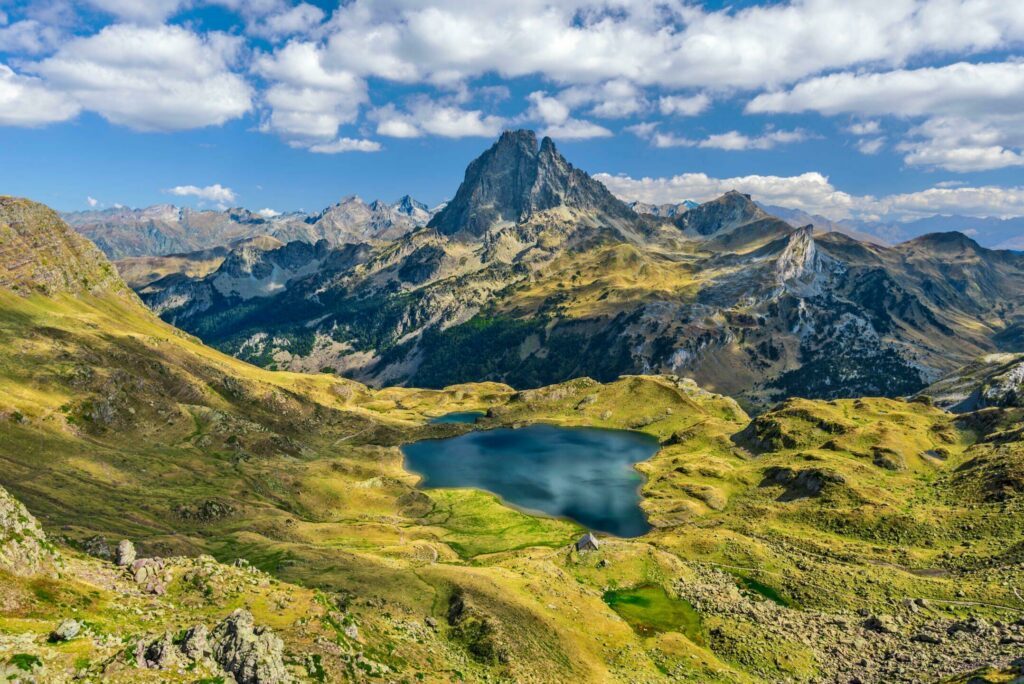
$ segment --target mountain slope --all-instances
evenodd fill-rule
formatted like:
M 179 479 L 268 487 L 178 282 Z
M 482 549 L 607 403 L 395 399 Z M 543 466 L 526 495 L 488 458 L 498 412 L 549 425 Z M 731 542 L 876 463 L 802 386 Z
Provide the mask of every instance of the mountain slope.
M 114 271 L 91 242 L 64 229 L 63 222 L 55 212 L 20 198 L 0 196 L 0 287 L 27 292 L 38 291 L 46 294 L 114 291 L 122 293 L 128 291 Z
M 376 385 L 400 383 L 434 387 L 483 378 L 531 388 L 584 374 L 606 382 L 624 373 L 665 372 L 688 374 L 706 386 L 762 406 L 787 396 L 834 397 L 911 394 L 980 354 L 1013 347 L 1024 322 L 1024 256 L 984 249 L 960 234 L 935 235 L 892 247 L 862 242 L 838 233 L 815 234 L 769 215 L 744 194 L 733 192 L 669 218 L 638 214 L 564 159 L 550 142 L 523 131 L 506 133 L 470 166 L 454 200 L 423 229 L 387 244 L 336 250 L 336 258 L 319 261 L 315 272 L 288 280 L 282 291 L 253 297 L 214 292 L 215 275 L 149 287 L 142 295 L 163 317 L 226 351 L 266 366 L 317 371 L 327 369 Z

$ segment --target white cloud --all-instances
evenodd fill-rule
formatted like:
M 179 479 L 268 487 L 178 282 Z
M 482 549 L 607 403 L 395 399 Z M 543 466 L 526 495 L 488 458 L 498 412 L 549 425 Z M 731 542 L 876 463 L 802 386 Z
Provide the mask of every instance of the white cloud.
M 251 107 L 252 89 L 242 77 L 230 70 L 242 47 L 241 39 L 218 33 L 199 35 L 179 26 L 142 27 L 130 25 L 111 25 L 92 36 L 72 40 L 64 44 L 55 55 L 34 65 L 33 70 L 43 76 L 51 89 L 61 91 L 85 109 L 97 112 L 109 121 L 136 129 L 168 131 L 223 124 L 248 112 Z
M 873 135 L 879 133 L 881 129 L 879 120 L 869 120 L 868 121 L 858 122 L 852 124 L 847 127 L 846 130 L 853 135 L 860 136 Z
M 1024 165 L 1024 61 L 974 64 L 962 62 L 946 66 L 872 73 L 839 73 L 805 81 L 788 90 L 759 95 L 747 104 L 747 112 L 766 113 L 816 111 L 828 115 L 852 113 L 864 116 L 887 115 L 908 118 L 923 118 L 923 122 L 911 129 L 906 140 L 896 147 L 904 152 L 906 163 L 963 172 Z
M 911 129 L 907 140 L 896 147 L 905 154 L 904 160 L 909 164 L 940 168 L 958 172 L 969 172 L 1024 165 L 1024 114 L 1010 115 L 989 115 L 979 113 L 971 117 L 934 117 Z
M 596 178 L 606 185 L 613 193 L 624 199 L 653 203 L 681 202 L 685 199 L 707 201 L 733 189 L 752 195 L 755 200 L 799 209 L 832 217 L 841 218 L 849 215 L 856 201 L 854 197 L 833 187 L 827 177 L 819 173 L 811 172 L 789 177 L 754 175 L 718 179 L 702 173 L 687 173 L 667 178 L 644 178 L 636 179 L 623 175 L 595 174 Z
M 235 191 L 218 183 L 202 187 L 194 185 L 183 185 L 170 188 L 166 192 L 170 194 L 183 197 L 192 196 L 199 199 L 222 204 L 235 202 L 237 198 Z
M 264 208 L 257 211 L 256 213 L 260 216 L 267 219 L 273 218 L 281 215 L 282 212 L 275 210 L 271 208 Z
M 59 44 L 63 37 L 63 32 L 58 28 L 33 19 L 26 19 L 8 25 L 4 22 L 0 22 L 0 44 L 5 52 L 14 52 L 33 55 L 49 51 Z
M 630 81 L 622 79 L 614 79 L 598 85 L 586 85 L 569 87 L 558 94 L 557 98 L 571 108 L 587 105 L 593 105 L 589 111 L 591 115 L 603 118 L 624 118 L 636 115 L 648 109 L 649 105 L 642 90 Z
M 542 91 L 534 91 L 527 96 L 530 106 L 524 117 L 525 120 L 542 122 L 545 126 L 540 134 L 564 140 L 606 137 L 612 135 L 611 131 L 604 127 L 589 121 L 572 118 L 570 104 L 560 97 L 553 97 Z M 590 101 L 590 94 L 570 93 L 568 98 L 571 102 L 580 103 Z
M 86 200 L 88 205 L 91 207 L 96 207 L 98 203 L 98 200 L 90 196 L 87 196 Z
M 931 53 L 980 53 L 1011 47 L 1024 38 L 1024 12 L 1019 3 L 976 0 L 904 0 L 856 2 L 845 0 L 797 0 L 735 10 L 708 11 L 694 4 L 678 2 L 567 0 L 521 0 L 515 3 L 442 0 L 422 4 L 419 0 L 355 1 L 343 5 L 327 23 L 330 36 L 326 47 L 333 61 L 362 75 L 412 82 L 452 83 L 490 72 L 510 78 L 540 73 L 559 84 L 593 84 L 616 79 L 664 87 L 754 88 L 789 83 L 820 72 L 870 64 L 898 65 L 915 56 Z
M 708 149 L 719 149 L 728 151 L 769 150 L 779 145 L 801 142 L 808 139 L 809 135 L 801 129 L 787 131 L 769 129 L 759 136 L 750 136 L 735 130 L 718 134 L 712 134 L 702 139 L 695 139 L 659 131 L 655 122 L 630 126 L 626 130 L 639 137 L 649 139 L 652 145 L 657 148 L 694 147 Z
M 260 55 L 255 62 L 254 71 L 269 80 L 271 84 L 264 95 L 264 101 L 271 111 L 262 126 L 263 130 L 278 133 L 290 141 L 308 145 L 327 143 L 334 139 L 341 125 L 354 122 L 358 118 L 361 106 L 368 101 L 366 81 L 349 71 L 335 68 L 325 63 L 325 55 L 315 44 L 307 42 L 291 42 L 271 55 Z
M 377 122 L 377 134 L 401 138 L 411 138 L 429 134 L 452 138 L 471 137 L 492 137 L 501 132 L 507 122 L 503 117 L 486 114 L 480 110 L 467 110 L 450 103 L 435 101 L 425 97 L 417 97 L 410 100 L 406 111 L 400 111 L 393 105 L 387 105 L 371 112 L 371 118 Z
M 981 112 L 1013 113 L 1019 110 L 1024 97 L 1024 62 L 983 63 L 979 64 L 961 62 L 947 66 L 871 73 L 844 72 L 807 80 L 798 84 L 790 90 L 762 94 L 754 98 L 746 107 L 748 112 L 757 113 L 799 112 L 811 110 L 830 115 L 849 112 L 865 115 L 928 116 L 968 116 Z
M 732 151 L 755 150 L 769 150 L 781 144 L 790 144 L 804 141 L 808 139 L 808 135 L 800 129 L 790 131 L 778 130 L 768 131 L 759 136 L 752 137 L 734 130 L 726 133 L 710 135 L 696 145 L 701 148 L 712 148 Z
M 265 17 L 252 23 L 248 29 L 248 33 L 265 38 L 278 39 L 294 35 L 305 35 L 324 21 L 325 14 L 320 8 L 310 4 L 303 2 L 302 3 Z
M 360 152 L 374 152 L 379 151 L 383 148 L 380 143 L 376 141 L 365 139 L 357 139 L 342 137 L 334 141 L 327 143 L 316 144 L 309 147 L 310 151 L 323 154 L 332 154 L 355 151 Z
M 189 3 L 182 0 L 87 0 L 88 4 L 121 20 L 145 24 L 158 24 L 176 13 Z
M 608 137 L 612 135 L 611 131 L 595 123 L 583 120 L 570 119 L 562 123 L 551 125 L 541 130 L 541 135 L 562 140 L 575 140 Z
M 626 175 L 594 174 L 596 178 L 622 199 L 656 204 L 680 202 L 685 199 L 707 201 L 733 189 L 749 194 L 757 201 L 822 215 L 834 220 L 849 218 L 876 220 L 884 217 L 888 220 L 906 221 L 938 214 L 954 214 L 972 216 L 1005 218 L 1024 215 L 1024 186 L 943 187 L 937 186 L 916 192 L 896 194 L 880 197 L 847 193 L 834 187 L 826 176 L 815 171 L 793 176 L 775 176 L 753 175 L 725 178 L 714 178 L 702 173 L 687 173 L 665 178 L 632 178 Z
M 874 155 L 881 151 L 884 147 L 886 140 L 885 136 L 873 138 L 864 138 L 857 141 L 856 146 L 861 153 L 867 155 Z
M 17 126 L 37 126 L 66 120 L 78 115 L 79 106 L 60 92 L 52 91 L 40 79 L 17 74 L 8 66 L 0 63 L 0 125 Z
M 697 95 L 688 97 L 678 96 L 664 96 L 660 98 L 658 102 L 660 112 L 664 115 L 669 116 L 673 115 L 678 116 L 696 116 L 707 110 L 711 103 L 711 98 L 707 95 L 702 93 Z
M 1024 186 L 1011 187 L 984 186 L 980 187 L 934 187 L 919 192 L 890 195 L 879 200 L 876 211 L 881 215 L 891 214 L 905 220 L 939 214 L 1007 218 L 1024 215 Z

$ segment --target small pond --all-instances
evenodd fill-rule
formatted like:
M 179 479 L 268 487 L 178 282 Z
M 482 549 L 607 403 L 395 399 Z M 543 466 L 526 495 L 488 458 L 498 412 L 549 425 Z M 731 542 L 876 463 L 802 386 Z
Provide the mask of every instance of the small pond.
M 681 633 L 695 643 L 704 645 L 700 615 L 689 602 L 670 596 L 660 585 L 646 584 L 634 588 L 606 591 L 603 597 L 605 602 L 639 634 L 647 637 L 658 633 L 671 631 Z
M 492 492 L 515 506 L 573 520 L 590 529 L 623 537 L 636 537 L 651 529 L 639 506 L 642 477 L 632 466 L 653 456 L 660 446 L 653 437 L 635 432 L 586 428 L 533 425 L 517 429 L 505 428 L 472 432 L 448 439 L 423 441 L 403 446 L 406 468 L 424 477 L 420 486 L 432 488 L 476 488 Z

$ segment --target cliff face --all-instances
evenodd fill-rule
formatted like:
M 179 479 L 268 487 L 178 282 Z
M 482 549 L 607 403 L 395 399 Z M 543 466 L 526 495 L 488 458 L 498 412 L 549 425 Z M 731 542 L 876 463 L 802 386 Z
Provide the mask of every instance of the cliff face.
M 70 230 L 57 213 L 48 207 L 28 200 L 4 196 L 0 198 L 0 288 L 7 288 L 25 294 L 40 292 L 48 294 L 114 291 L 129 293 L 128 289 L 104 256 L 91 242 Z

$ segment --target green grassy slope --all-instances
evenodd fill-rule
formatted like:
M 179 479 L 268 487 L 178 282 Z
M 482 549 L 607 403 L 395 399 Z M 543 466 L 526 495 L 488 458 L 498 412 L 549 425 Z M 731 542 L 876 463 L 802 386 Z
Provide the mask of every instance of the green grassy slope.
M 988 664 L 1006 666 L 1018 648 L 1024 539 L 1021 410 L 999 408 L 956 417 L 924 402 L 873 399 L 787 402 L 752 421 L 736 403 L 674 376 L 627 376 L 604 385 L 585 378 L 522 393 L 497 383 L 457 385 L 442 390 L 372 389 L 336 376 L 268 372 L 214 351 L 160 321 L 119 288 L 43 293 L 0 292 L 0 482 L 41 520 L 53 540 L 74 548 L 95 535 L 134 539 L 144 555 L 210 554 L 224 563 L 243 557 L 303 597 L 288 611 L 261 609 L 294 654 L 319 653 L 329 678 L 400 681 L 796 681 L 858 677 L 863 681 L 935 681 Z M 642 505 L 655 529 L 637 540 L 604 539 L 599 551 L 580 555 L 570 545 L 582 530 L 573 522 L 534 517 L 508 507 L 489 494 L 467 490 L 418 490 L 397 446 L 410 440 L 458 434 L 468 426 L 429 424 L 431 416 L 469 410 L 487 411 L 480 428 L 540 422 L 640 430 L 658 438 L 663 448 L 639 467 L 646 477 Z M 161 625 L 106 611 L 112 596 L 86 567 L 56 593 L 18 579 L 19 600 L 0 610 L 0 657 L 31 652 L 65 675 L 75 660 L 44 640 L 53 622 L 76 607 L 116 635 L 162 629 Z M 162 614 L 213 620 L 235 601 L 262 602 L 241 583 L 230 601 L 210 601 L 173 582 Z M 626 621 L 609 603 L 616 593 L 660 597 L 647 623 L 634 610 Z M 683 601 L 694 607 L 700 620 L 675 630 L 636 628 L 677 618 Z M 339 633 L 322 601 L 341 602 L 340 617 L 359 626 L 358 641 Z M 954 627 L 971 614 L 984 620 L 991 630 Z M 869 617 L 891 616 L 893 628 L 879 631 Z M 941 635 L 939 645 L 911 638 L 922 633 Z M 311 615 L 321 626 L 306 630 Z

